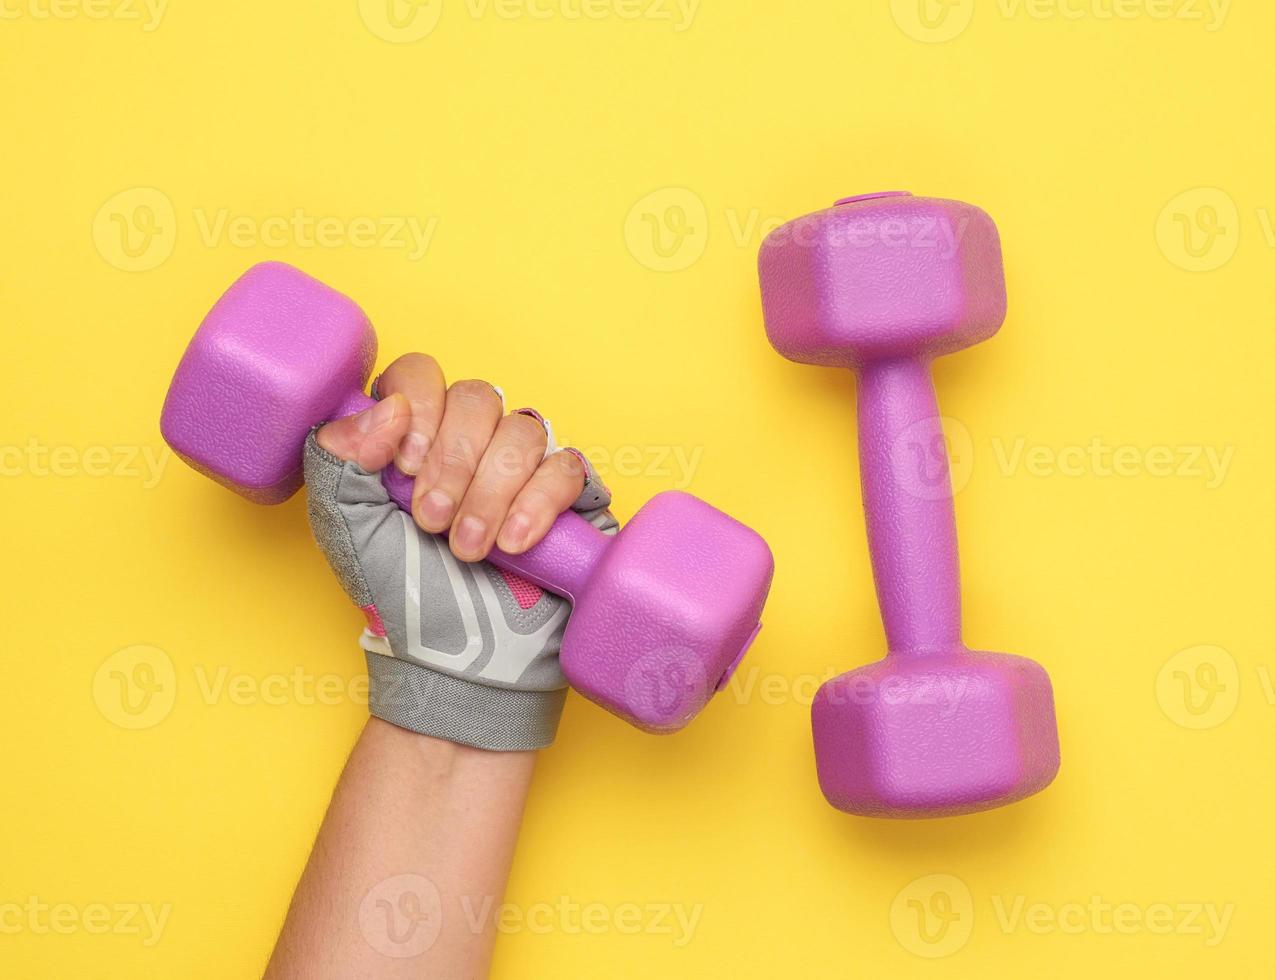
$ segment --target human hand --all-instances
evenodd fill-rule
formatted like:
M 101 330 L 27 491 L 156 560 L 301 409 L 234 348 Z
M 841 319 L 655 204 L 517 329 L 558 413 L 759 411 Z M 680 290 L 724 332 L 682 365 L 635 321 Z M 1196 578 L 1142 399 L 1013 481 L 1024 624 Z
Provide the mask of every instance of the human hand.
M 399 358 L 373 383 L 378 405 L 366 412 L 323 426 L 316 435 L 320 447 L 373 473 L 393 460 L 403 473 L 415 477 L 411 511 L 419 526 L 430 533 L 448 533 L 451 550 L 464 562 L 484 560 L 495 544 L 508 554 L 521 554 L 539 542 L 562 510 L 606 507 L 610 499 L 579 451 L 551 446 L 551 428 L 537 412 L 526 408 L 505 415 L 502 393 L 494 386 L 482 380 L 462 380 L 447 387 L 441 367 L 429 355 L 414 353 Z
M 501 395 L 485 382 L 462 382 L 446 389 L 438 364 L 424 355 L 409 355 L 396 361 L 373 385 L 378 404 L 357 416 L 323 425 L 306 440 L 305 471 L 311 527 L 345 590 L 368 618 L 360 643 L 368 656 L 371 713 L 403 728 L 481 748 L 511 750 L 537 749 L 552 742 L 566 694 L 557 656 L 569 608 L 566 601 L 480 559 L 498 539 L 501 549 L 516 554 L 538 543 L 562 509 L 573 508 L 601 529 L 612 533 L 618 525 L 609 512 L 610 495 L 579 452 L 554 448 L 549 427 L 537 413 L 504 415 Z M 411 517 L 393 504 L 375 471 L 391 463 L 416 476 Z M 434 533 L 451 527 L 450 543 Z

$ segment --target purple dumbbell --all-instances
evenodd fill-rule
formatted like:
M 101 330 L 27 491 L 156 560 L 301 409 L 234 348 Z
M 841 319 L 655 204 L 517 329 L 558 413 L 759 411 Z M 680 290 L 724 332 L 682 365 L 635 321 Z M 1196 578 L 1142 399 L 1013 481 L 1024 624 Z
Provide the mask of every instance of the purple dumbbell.
M 999 235 L 989 215 L 969 204 L 892 192 L 844 199 L 829 209 L 792 221 L 773 232 L 761 246 L 759 265 L 766 330 L 773 347 L 792 361 L 854 369 L 859 382 L 859 441 L 863 494 L 873 571 L 888 643 L 887 659 L 834 678 L 819 689 L 811 712 L 819 782 L 828 802 L 846 812 L 885 817 L 922 817 L 958 814 L 996 807 L 1031 795 L 1051 783 L 1060 763 L 1051 683 L 1045 670 L 1029 658 L 968 650 L 962 642 L 958 560 L 951 486 L 938 409 L 928 362 L 992 336 L 1004 320 L 1006 301 Z
M 688 723 L 726 682 L 757 634 L 774 567 L 770 550 L 759 534 L 691 495 L 669 491 L 652 498 L 616 537 L 607 537 L 574 512 L 562 513 L 540 544 L 518 557 L 493 551 L 490 561 L 572 601 L 573 609 L 562 643 L 561 662 L 568 680 L 578 692 L 640 728 L 659 733 L 676 731 Z M 161 430 L 170 447 L 196 470 L 259 504 L 284 502 L 302 485 L 302 446 L 312 426 L 358 412 L 373 403 L 364 391 L 376 358 L 377 340 L 368 318 L 351 299 L 282 262 L 255 265 L 227 290 L 198 329 L 175 373 L 162 413 Z M 390 466 L 382 477 L 391 498 L 409 513 L 413 481 Z

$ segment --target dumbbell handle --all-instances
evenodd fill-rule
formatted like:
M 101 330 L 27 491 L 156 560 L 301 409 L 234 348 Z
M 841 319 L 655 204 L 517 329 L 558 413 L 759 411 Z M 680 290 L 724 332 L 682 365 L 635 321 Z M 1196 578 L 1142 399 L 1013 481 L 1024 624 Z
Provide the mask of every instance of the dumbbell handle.
M 961 610 L 958 555 L 951 481 L 936 397 L 927 362 L 913 357 L 870 362 L 858 371 L 858 414 L 861 475 L 868 539 L 876 589 L 890 654 L 935 653 L 961 649 Z
M 543 588 L 574 602 L 582 594 L 593 570 L 612 540 L 575 512 L 567 511 L 559 515 L 541 542 L 521 555 L 510 555 L 494 548 L 487 559 L 497 566 L 517 574 Z M 382 482 L 392 501 L 410 515 L 414 480 L 391 463 L 381 473 Z M 375 404 L 374 400 L 360 391 L 346 399 L 335 415 L 341 417 L 355 414 Z

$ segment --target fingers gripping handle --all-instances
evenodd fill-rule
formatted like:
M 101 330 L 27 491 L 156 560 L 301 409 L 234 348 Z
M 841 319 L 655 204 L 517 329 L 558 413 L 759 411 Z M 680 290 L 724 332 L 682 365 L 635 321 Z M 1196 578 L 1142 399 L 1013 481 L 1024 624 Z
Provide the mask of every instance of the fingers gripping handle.
M 859 373 L 859 445 L 862 483 L 869 545 L 876 588 L 890 653 L 938 652 L 961 648 L 961 623 L 959 567 L 950 474 L 936 398 L 927 363 L 911 358 L 868 363 Z
M 612 540 L 575 512 L 567 511 L 560 515 L 540 543 L 521 555 L 509 555 L 498 549 L 492 550 L 488 560 L 499 567 L 520 575 L 544 589 L 567 598 L 574 603 L 582 594 L 594 567 Z M 407 513 L 411 514 L 414 480 L 391 463 L 381 473 L 382 483 L 391 499 Z M 361 391 L 345 400 L 335 417 L 352 415 L 376 404 L 371 398 Z

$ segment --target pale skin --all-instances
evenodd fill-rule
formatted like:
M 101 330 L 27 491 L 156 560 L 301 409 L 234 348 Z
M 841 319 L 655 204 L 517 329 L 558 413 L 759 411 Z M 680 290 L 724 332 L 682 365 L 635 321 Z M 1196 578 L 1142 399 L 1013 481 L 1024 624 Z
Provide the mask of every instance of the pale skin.
M 372 717 L 362 732 L 340 778 L 265 973 L 266 980 L 434 977 L 461 980 L 486 976 L 494 943 L 495 909 L 503 895 L 535 761 L 535 752 L 491 752 L 412 733 Z M 395 361 L 378 379 L 381 402 L 361 415 L 324 425 L 316 439 L 331 453 L 374 472 L 393 462 L 415 478 L 412 516 L 430 533 L 447 533 L 453 554 L 465 561 L 481 561 L 495 545 L 514 555 L 534 546 L 584 489 L 584 467 L 573 453 L 557 452 L 544 459 L 547 436 L 541 423 L 528 415 L 505 414 L 498 393 L 484 381 L 462 381 L 448 386 L 439 364 L 425 354 L 409 354 Z

